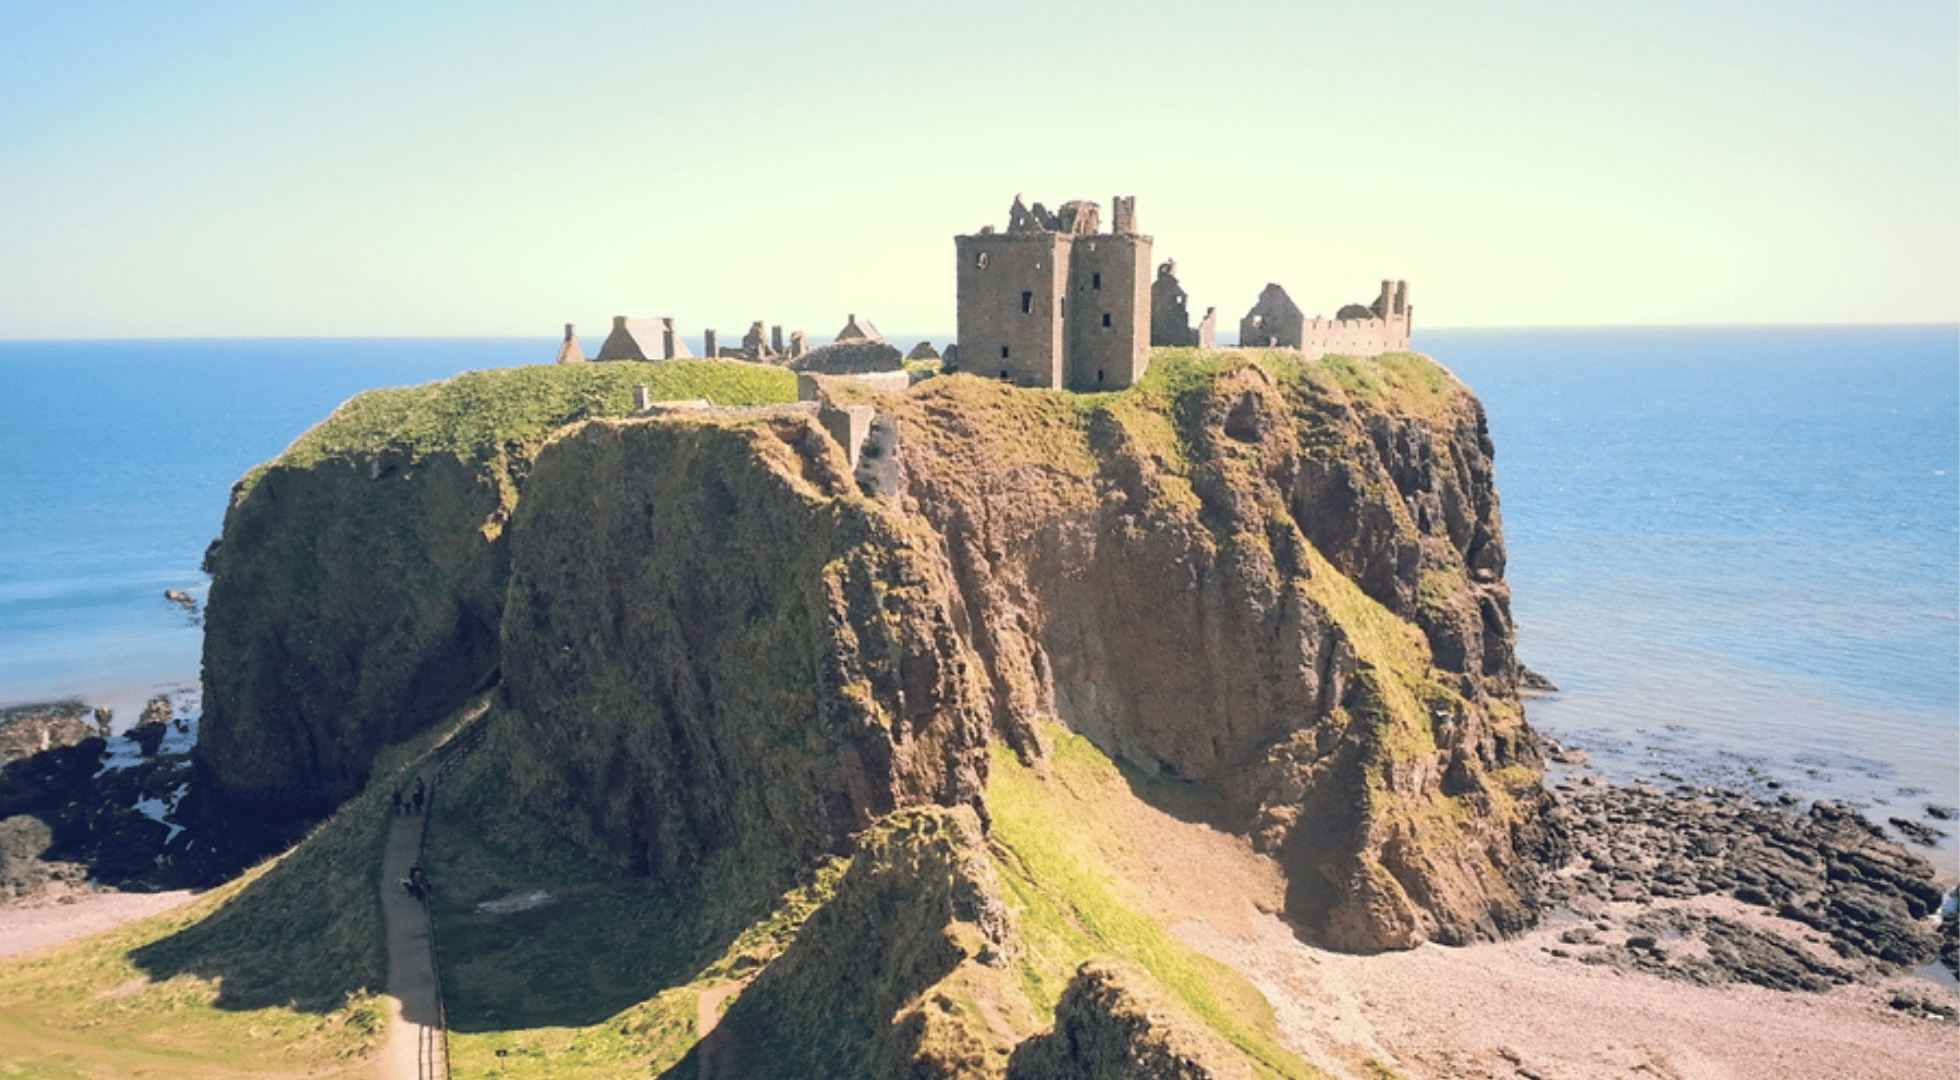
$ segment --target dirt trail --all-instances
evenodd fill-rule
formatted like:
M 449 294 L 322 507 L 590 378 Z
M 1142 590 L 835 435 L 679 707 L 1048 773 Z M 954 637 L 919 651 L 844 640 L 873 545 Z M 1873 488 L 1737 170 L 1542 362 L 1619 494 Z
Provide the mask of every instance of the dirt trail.
M 425 814 L 396 817 L 393 821 L 380 878 L 388 956 L 386 998 L 389 1022 L 388 1035 L 380 1054 L 376 1075 L 383 1080 L 436 1080 L 447 1075 L 438 998 L 430 945 L 430 926 L 425 908 L 400 885 L 418 859 L 423 830 L 427 819 Z

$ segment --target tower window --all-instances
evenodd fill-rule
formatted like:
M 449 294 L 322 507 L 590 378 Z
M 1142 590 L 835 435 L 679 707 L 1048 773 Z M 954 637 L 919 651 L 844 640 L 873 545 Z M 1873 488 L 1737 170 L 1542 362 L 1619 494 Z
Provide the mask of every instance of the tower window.
M 1112 327 L 1112 314 L 1104 312 L 1101 317 L 1101 325 L 1106 328 Z
M 1024 291 L 1021 295 L 1021 309 L 1022 313 L 1031 313 L 1032 307 L 1032 297 L 1033 295 L 1031 291 Z
M 1101 286 L 1101 277 L 1100 273 L 1094 273 L 1092 276 L 1092 283 L 1091 288 L 1100 290 Z
M 1001 347 L 1001 358 L 1008 358 L 1010 353 L 1010 347 L 1005 345 Z
M 984 251 L 976 254 L 975 261 L 975 265 L 977 269 L 986 269 L 988 264 L 988 254 Z

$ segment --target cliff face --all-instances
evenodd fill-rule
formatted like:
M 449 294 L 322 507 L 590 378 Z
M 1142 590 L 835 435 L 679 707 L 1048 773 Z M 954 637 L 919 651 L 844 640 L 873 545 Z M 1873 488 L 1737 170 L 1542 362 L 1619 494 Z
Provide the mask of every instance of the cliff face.
M 511 702 L 526 720 L 516 773 L 533 806 L 548 814 L 570 813 L 636 870 L 683 881 L 707 853 L 741 847 L 764 868 L 788 870 L 816 852 L 848 850 L 849 838 L 901 806 L 976 803 L 985 779 L 987 732 L 963 646 L 952 630 L 946 567 L 930 558 L 915 526 L 856 494 L 843 453 L 807 413 L 789 413 L 747 422 L 637 421 L 589 423 L 545 448 L 513 525 L 513 577 L 504 624 L 504 676 Z
M 445 382 L 361 394 L 235 487 L 221 538 L 206 557 L 213 578 L 204 648 L 204 708 L 197 762 L 211 812 L 226 818 L 316 818 L 359 791 L 379 749 L 419 733 L 496 675 L 508 560 L 503 531 L 539 444 L 567 422 L 631 412 L 634 385 L 650 386 L 656 398 L 713 398 L 724 403 L 753 404 L 794 398 L 794 376 L 780 369 L 740 363 L 681 362 L 660 364 L 548 365 L 467 373 Z
M 449 710 L 494 673 L 507 558 L 496 523 L 506 474 L 445 454 L 412 461 L 386 454 L 299 466 L 273 465 L 229 511 L 222 540 L 207 560 L 213 579 L 205 643 L 205 709 L 198 756 L 228 798 L 300 815 L 323 814 L 360 790 L 376 749 L 412 736 Z
M 1397 357 L 1301 370 L 1290 363 L 1201 365 L 1148 391 L 1083 410 L 1083 400 L 1027 394 L 970 379 L 923 386 L 903 407 L 908 503 L 930 524 L 959 588 L 959 628 L 981 661 L 996 727 L 1029 759 L 1040 755 L 1031 718 L 1052 715 L 1117 756 L 1216 796 L 1225 827 L 1246 833 L 1288 869 L 1290 915 L 1338 948 L 1371 949 L 1487 937 L 1520 927 L 1528 918 L 1518 892 L 1529 884 L 1522 849 L 1538 844 L 1538 756 L 1519 707 L 1490 444 L 1476 399 L 1427 360 Z

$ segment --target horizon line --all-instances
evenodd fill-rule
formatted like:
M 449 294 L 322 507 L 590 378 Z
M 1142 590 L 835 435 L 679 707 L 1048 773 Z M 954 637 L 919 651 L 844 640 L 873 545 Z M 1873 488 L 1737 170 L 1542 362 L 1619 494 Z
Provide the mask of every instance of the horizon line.
M 1951 328 L 1960 331 L 1960 320 L 1918 320 L 1879 322 L 1635 323 L 1523 324 L 1493 326 L 1440 326 L 1417 329 L 1414 333 L 1437 332 L 1634 331 L 1690 330 L 1865 329 Z M 57 336 L 39 337 L 0 337 L 0 344 L 57 343 L 205 342 L 302 341 L 534 341 L 532 334 L 355 334 L 141 335 L 110 337 Z M 899 332 L 886 334 L 886 338 L 922 338 L 928 341 L 944 335 L 953 342 L 957 335 Z M 537 334 L 535 340 L 563 340 L 560 331 Z M 1246 348 L 1239 345 L 1217 345 L 1220 350 Z

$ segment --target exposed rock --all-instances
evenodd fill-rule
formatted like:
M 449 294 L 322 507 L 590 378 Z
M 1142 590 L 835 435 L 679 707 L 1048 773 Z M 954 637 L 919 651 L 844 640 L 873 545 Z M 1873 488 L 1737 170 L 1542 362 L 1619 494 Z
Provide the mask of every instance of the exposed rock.
M 1925 924 L 1943 902 L 1930 863 L 1885 838 L 1883 832 L 1849 808 L 1821 801 L 1799 814 L 1782 801 L 1759 803 L 1727 790 L 1682 788 L 1669 795 L 1650 788 L 1594 785 L 1565 793 L 1560 818 L 1574 843 L 1575 858 L 1547 882 L 1546 903 L 1584 912 L 1603 901 L 1649 904 L 1709 895 L 1730 897 L 1778 916 L 1778 937 L 1717 919 L 1664 914 L 1652 915 L 1647 929 L 1682 934 L 1705 942 L 1710 957 L 1692 964 L 1651 955 L 1635 965 L 1699 981 L 1716 976 L 1784 989 L 1817 990 L 1837 982 L 1931 963 L 1940 955 L 1941 941 Z M 1812 964 L 1795 945 L 1807 929 L 1821 935 L 1843 964 Z
M 155 757 L 168 733 L 173 711 L 168 695 L 158 695 L 147 702 L 136 724 L 125 733 L 126 738 L 138 744 L 139 753 L 144 757 Z
M 1909 841 L 1929 848 L 1938 846 L 1939 842 L 1947 836 L 1946 832 L 1907 818 L 1894 816 L 1887 820 L 1903 836 Z
M 1080 415 L 1068 402 L 970 378 L 932 380 L 903 401 L 908 502 L 930 524 L 959 589 L 961 631 L 980 659 L 996 728 L 1028 759 L 1041 755 L 1032 720 L 1055 716 L 1122 760 L 1216 793 L 1228 809 L 1224 827 L 1248 834 L 1288 870 L 1288 915 L 1333 947 L 1366 950 L 1493 938 L 1528 924 L 1532 865 L 1525 850 L 1558 842 L 1538 828 L 1537 747 L 1518 706 L 1500 528 L 1480 407 L 1456 384 L 1418 407 L 1303 381 L 1282 384 L 1244 363 L 1197 382 L 1161 413 L 1115 408 Z
M 714 1058 L 712 1075 L 845 1076 L 936 1078 L 999 1076 L 1010 1049 L 1009 1034 L 993 1030 L 972 1002 L 1021 996 L 1017 980 L 1006 961 L 1013 937 L 990 863 L 980 822 L 970 809 L 904 811 L 890 816 L 865 835 L 834 896 L 805 923 L 792 944 L 757 976 L 695 1055 Z
M 503 671 L 511 702 L 527 721 L 516 735 L 535 807 L 561 818 L 573 813 L 630 868 L 668 880 L 685 881 L 706 854 L 739 847 L 759 866 L 789 870 L 819 853 L 847 850 L 850 837 L 902 806 L 967 804 L 979 797 L 986 769 L 987 721 L 955 631 L 951 582 L 885 505 L 861 497 L 842 450 L 806 412 L 727 423 L 593 422 L 550 444 L 540 457 L 512 526 L 512 579 L 504 624 Z
M 79 698 L 60 701 L 13 706 L 0 711 L 0 766 L 47 751 L 75 745 L 105 733 L 98 718 Z
M 209 558 L 213 576 L 204 651 L 204 711 L 198 752 L 201 765 L 229 803 L 251 805 L 262 817 L 318 817 L 361 789 L 372 754 L 421 730 L 486 681 L 497 668 L 496 631 L 507 569 L 501 536 L 502 498 L 526 464 L 518 454 L 480 467 L 447 453 L 422 457 L 386 452 L 366 461 L 339 459 L 295 468 L 276 462 L 228 510 L 223 538 Z
M 1094 960 L 1082 965 L 1057 1004 L 1053 1031 L 1024 1041 L 1013 1053 L 1007 1075 L 1010 1080 L 1206 1080 L 1253 1077 L 1252 1070 L 1238 1053 L 1154 987 L 1148 976 L 1134 967 L 1110 960 Z

